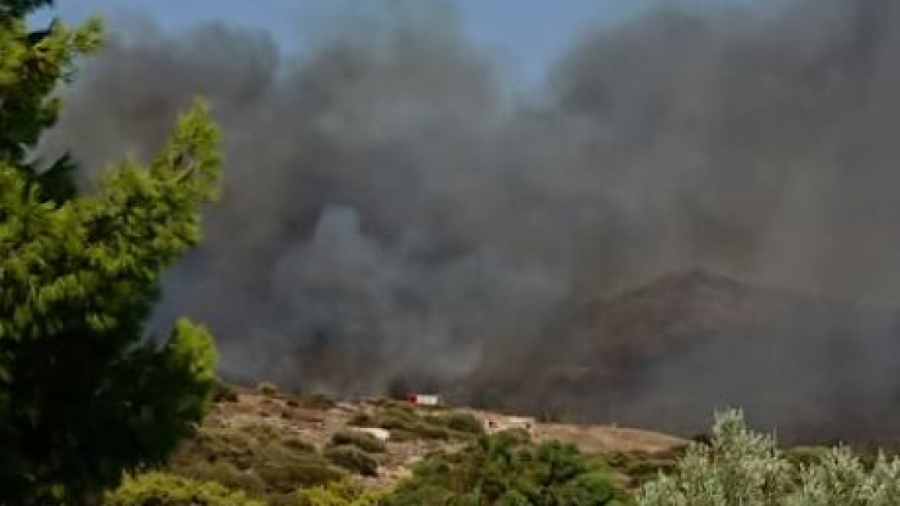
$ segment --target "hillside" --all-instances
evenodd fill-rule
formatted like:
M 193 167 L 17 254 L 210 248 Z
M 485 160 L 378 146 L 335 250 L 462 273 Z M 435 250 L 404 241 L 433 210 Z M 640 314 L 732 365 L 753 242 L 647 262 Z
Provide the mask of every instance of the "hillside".
M 242 389 L 223 391 L 195 437 L 183 444 L 170 461 L 169 471 L 191 478 L 212 481 L 259 496 L 274 497 L 292 492 L 299 486 L 313 486 L 347 478 L 366 489 L 381 489 L 395 485 L 411 475 L 413 466 L 436 452 L 455 453 L 480 434 L 493 432 L 486 427 L 489 419 L 508 429 L 518 420 L 528 420 L 528 435 L 534 443 L 557 441 L 574 445 L 587 455 L 600 457 L 611 466 L 619 486 L 630 487 L 671 463 L 686 441 L 659 433 L 614 427 L 534 423 L 530 420 L 492 412 L 444 406 L 412 407 L 400 402 L 382 399 L 336 402 L 319 395 L 296 395 L 279 391 L 267 385 L 258 390 Z M 385 440 L 372 436 L 373 431 Z
M 274 506 L 308 506 L 312 504 L 345 504 L 341 502 L 310 502 L 302 497 L 324 497 L 337 492 L 346 502 L 361 494 L 398 494 L 390 504 L 424 504 L 406 494 L 419 487 L 432 495 L 427 476 L 441 475 L 464 462 L 467 454 L 489 441 L 498 444 L 505 436 L 520 448 L 559 449 L 558 442 L 578 448 L 571 450 L 596 466 L 614 487 L 616 496 L 623 499 L 660 472 L 673 472 L 689 441 L 661 433 L 615 426 L 542 423 L 526 417 L 454 406 L 416 406 L 388 399 L 367 399 L 341 403 L 320 395 L 303 395 L 281 392 L 270 384 L 262 384 L 256 389 L 221 387 L 212 410 L 194 436 L 183 442 L 163 471 L 174 478 L 189 478 L 202 483 L 213 482 Z M 826 450 L 820 447 L 782 447 L 787 463 L 818 463 Z M 478 455 L 461 477 L 474 471 L 489 476 L 491 466 Z M 862 462 L 874 463 L 874 454 L 862 452 Z
M 510 408 L 550 417 L 595 422 L 614 422 L 689 435 L 702 431 L 711 411 L 730 406 L 745 407 L 757 427 L 776 429 L 781 438 L 794 441 L 838 439 L 860 443 L 893 440 L 900 417 L 900 381 L 890 358 L 900 351 L 900 313 L 856 304 L 756 286 L 707 272 L 693 271 L 671 275 L 605 300 L 586 303 L 563 317 L 542 345 L 513 361 L 489 356 L 470 382 L 456 390 L 460 396 L 480 405 Z

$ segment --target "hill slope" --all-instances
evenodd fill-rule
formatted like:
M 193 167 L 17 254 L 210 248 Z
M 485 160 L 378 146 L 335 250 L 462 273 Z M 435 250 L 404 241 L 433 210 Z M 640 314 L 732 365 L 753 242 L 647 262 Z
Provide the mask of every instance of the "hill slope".
M 513 360 L 487 356 L 481 370 L 455 392 L 468 401 L 488 406 L 512 408 L 538 414 L 597 422 L 616 422 L 690 435 L 703 430 L 712 410 L 731 406 L 746 407 L 753 423 L 766 430 L 776 429 L 782 438 L 796 441 L 838 439 L 857 442 L 893 440 L 900 422 L 900 376 L 892 362 L 900 350 L 900 313 L 845 302 L 755 286 L 714 274 L 694 271 L 667 276 L 608 300 L 585 304 L 565 317 L 542 346 Z
M 499 413 L 447 407 L 411 407 L 402 403 L 383 399 L 336 403 L 323 397 L 295 395 L 268 389 L 264 392 L 242 389 L 223 397 L 205 420 L 196 437 L 184 443 L 171 460 L 168 470 L 184 476 L 212 481 L 256 495 L 273 498 L 293 492 L 297 487 L 318 485 L 348 477 L 362 487 L 377 489 L 396 484 L 410 475 L 412 466 L 436 451 L 455 452 L 484 432 L 488 420 L 501 421 L 518 419 Z M 575 445 L 584 453 L 607 456 L 607 461 L 622 463 L 617 469 L 620 484 L 629 485 L 653 468 L 654 462 L 667 466 L 687 441 L 659 433 L 613 427 L 533 423 L 530 430 L 533 442 L 558 441 Z M 641 463 L 640 475 L 632 475 L 628 463 Z M 373 431 L 382 431 L 387 440 L 365 436 Z

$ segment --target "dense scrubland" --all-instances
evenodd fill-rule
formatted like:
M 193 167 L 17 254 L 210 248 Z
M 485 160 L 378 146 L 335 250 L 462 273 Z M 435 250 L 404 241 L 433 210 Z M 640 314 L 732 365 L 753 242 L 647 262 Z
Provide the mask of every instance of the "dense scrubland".
M 324 396 L 283 393 L 271 382 L 251 392 L 225 386 L 216 380 L 216 349 L 211 335 L 202 326 L 180 319 L 168 338 L 146 339 L 143 326 L 157 298 L 160 273 L 200 240 L 200 207 L 216 197 L 219 171 L 218 132 L 202 102 L 179 118 L 171 138 L 147 167 L 129 160 L 109 169 L 92 191 L 80 191 L 73 179 L 70 159 L 35 162 L 28 155 L 43 130 L 52 125 L 60 105 L 53 91 L 71 74 L 73 61 L 102 44 L 102 24 L 95 20 L 73 30 L 56 22 L 49 30 L 30 31 L 25 17 L 48 0 L 0 0 L 0 385 L 0 506 L 164 506 L 519 505 L 758 506 L 900 505 L 900 461 L 882 454 L 857 456 L 848 448 L 780 448 L 775 439 L 749 430 L 740 411 L 719 413 L 708 436 L 660 450 L 601 447 L 535 436 L 523 430 L 486 434 L 476 411 L 451 407 L 415 408 L 389 400 L 341 403 Z M 387 430 L 386 442 L 365 429 Z

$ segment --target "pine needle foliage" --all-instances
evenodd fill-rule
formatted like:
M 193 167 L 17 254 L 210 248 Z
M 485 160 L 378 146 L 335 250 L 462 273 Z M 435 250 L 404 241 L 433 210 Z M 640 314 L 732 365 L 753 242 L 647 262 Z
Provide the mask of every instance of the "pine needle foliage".
M 118 483 L 123 472 L 163 462 L 181 438 L 188 434 L 208 409 L 215 381 L 216 351 L 211 335 L 201 326 L 181 318 L 166 340 L 145 335 L 144 323 L 159 295 L 160 273 L 200 241 L 200 206 L 216 197 L 219 173 L 218 132 L 203 101 L 179 117 L 173 135 L 148 167 L 130 159 L 105 171 L 92 194 L 78 194 L 72 175 L 74 164 L 65 156 L 43 172 L 29 165 L 27 158 L 43 131 L 54 123 L 60 104 L 54 90 L 72 75 L 73 60 L 101 46 L 102 22 L 93 19 L 73 30 L 56 21 L 45 31 L 28 31 L 25 15 L 51 2 L 0 0 L 0 450 L 0 506 L 79 504 Z

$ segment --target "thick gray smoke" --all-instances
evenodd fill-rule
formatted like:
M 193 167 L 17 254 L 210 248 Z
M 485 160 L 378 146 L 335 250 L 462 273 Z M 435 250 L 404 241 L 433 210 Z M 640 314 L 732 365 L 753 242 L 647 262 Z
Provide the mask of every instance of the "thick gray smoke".
M 267 35 L 218 25 L 170 36 L 145 28 L 117 37 L 106 51 L 88 63 L 69 99 L 66 114 L 47 146 L 72 146 L 85 167 L 96 167 L 127 152 L 148 153 L 165 134 L 174 116 L 197 92 L 208 96 L 226 133 L 226 177 L 222 203 L 208 210 L 205 245 L 171 273 L 160 319 L 186 313 L 211 325 L 220 341 L 226 370 L 298 387 L 350 393 L 380 392 L 401 376 L 447 381 L 466 377 L 488 352 L 514 351 L 553 339 L 547 325 L 565 309 L 679 268 L 701 267 L 807 292 L 900 303 L 900 173 L 895 165 L 900 158 L 900 31 L 900 5 L 892 0 L 787 0 L 721 8 L 665 5 L 611 28 L 580 36 L 535 97 L 516 95 L 497 66 L 439 14 L 396 12 L 308 47 L 300 56 L 282 56 Z

